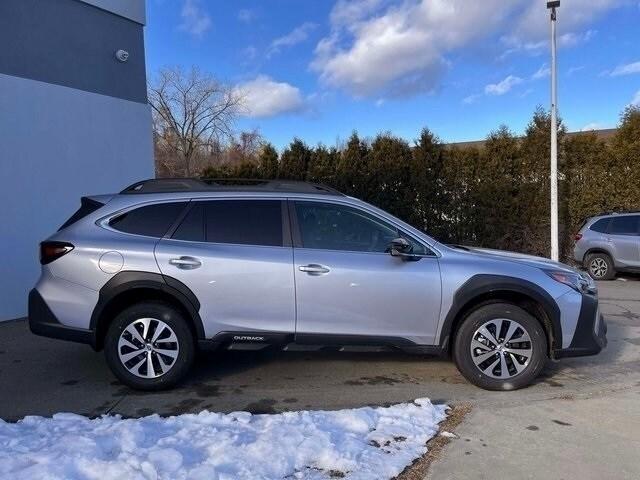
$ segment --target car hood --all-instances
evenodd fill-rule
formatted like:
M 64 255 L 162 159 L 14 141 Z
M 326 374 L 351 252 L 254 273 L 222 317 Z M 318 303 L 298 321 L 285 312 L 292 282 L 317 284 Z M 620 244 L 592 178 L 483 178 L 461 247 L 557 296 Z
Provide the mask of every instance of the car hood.
M 470 247 L 464 247 L 464 249 L 474 254 L 485 257 L 491 257 L 516 263 L 530 266 L 538 268 L 559 270 L 569 272 L 577 272 L 577 270 L 567 265 L 547 258 L 531 255 L 515 252 L 491 249 L 484 248 Z

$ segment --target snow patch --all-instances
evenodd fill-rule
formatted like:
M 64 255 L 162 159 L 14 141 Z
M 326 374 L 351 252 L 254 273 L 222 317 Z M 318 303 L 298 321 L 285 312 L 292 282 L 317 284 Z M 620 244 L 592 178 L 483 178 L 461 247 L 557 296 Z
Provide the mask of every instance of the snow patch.
M 415 459 L 426 452 L 426 442 L 438 432 L 438 425 L 446 416 L 447 405 L 434 405 L 427 399 L 419 399 L 414 402 L 376 408 L 368 407 L 336 411 L 301 411 L 270 415 L 252 415 L 246 412 L 222 414 L 205 411 L 165 418 L 155 415 L 137 419 L 123 419 L 119 416 L 104 416 L 93 420 L 75 414 L 61 413 L 49 418 L 29 416 L 16 423 L 0 422 L 0 477 L 16 479 L 156 479 L 228 480 L 235 479 L 327 479 L 342 475 L 348 479 L 380 479 L 394 477 Z

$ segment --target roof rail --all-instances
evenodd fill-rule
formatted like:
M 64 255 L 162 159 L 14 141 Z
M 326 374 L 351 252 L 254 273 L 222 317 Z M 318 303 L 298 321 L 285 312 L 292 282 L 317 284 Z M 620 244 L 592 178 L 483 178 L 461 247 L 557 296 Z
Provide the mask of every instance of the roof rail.
M 178 192 L 234 191 L 244 191 L 248 192 L 257 191 L 299 193 L 309 193 L 344 196 L 341 192 L 325 185 L 301 181 L 245 178 L 161 178 L 159 179 L 150 179 L 137 182 L 127 187 L 119 193 L 124 194 L 163 193 Z
M 640 213 L 640 210 L 611 210 L 613 211 L 609 211 L 601 213 L 595 216 L 611 215 L 622 214 L 636 214 Z
M 198 189 L 207 189 L 207 184 L 195 178 L 164 178 L 162 179 L 149 179 L 137 182 L 127 187 L 120 192 L 121 194 L 142 193 L 157 193 L 168 192 L 191 191 Z

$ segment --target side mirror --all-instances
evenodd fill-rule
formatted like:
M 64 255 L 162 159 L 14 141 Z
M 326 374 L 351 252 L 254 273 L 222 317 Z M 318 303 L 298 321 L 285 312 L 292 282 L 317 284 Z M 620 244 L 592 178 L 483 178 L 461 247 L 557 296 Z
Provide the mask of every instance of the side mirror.
M 412 251 L 413 247 L 409 241 L 404 238 L 400 237 L 391 241 L 387 249 L 389 253 L 393 256 L 401 257 L 410 256 Z

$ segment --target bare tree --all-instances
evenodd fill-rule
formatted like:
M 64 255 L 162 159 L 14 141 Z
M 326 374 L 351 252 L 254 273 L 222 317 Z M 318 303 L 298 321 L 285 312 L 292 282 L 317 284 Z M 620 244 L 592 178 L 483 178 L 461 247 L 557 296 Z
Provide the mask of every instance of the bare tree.
M 241 132 L 237 137 L 233 139 L 227 149 L 225 163 L 231 165 L 236 165 L 242 163 L 255 163 L 257 164 L 260 151 L 265 142 L 265 140 L 257 129 Z
M 148 94 L 153 113 L 154 139 L 156 143 L 157 171 L 172 174 L 190 176 L 194 174 L 194 164 L 198 156 L 233 136 L 233 125 L 241 109 L 242 97 L 236 90 L 218 81 L 212 76 L 193 66 L 188 73 L 177 67 L 161 69 L 154 83 L 149 85 Z

